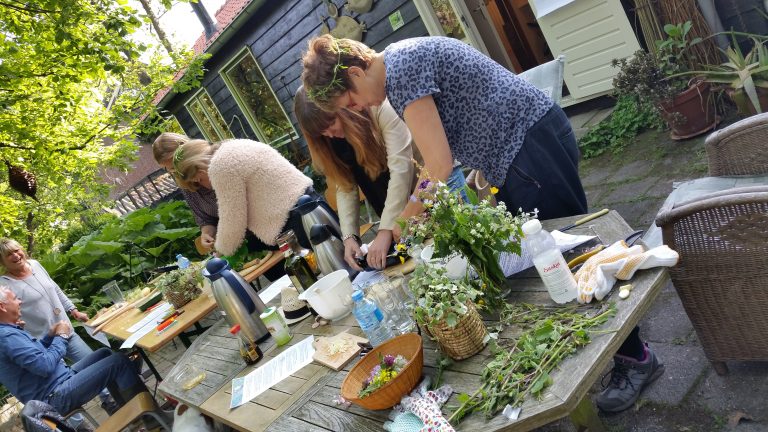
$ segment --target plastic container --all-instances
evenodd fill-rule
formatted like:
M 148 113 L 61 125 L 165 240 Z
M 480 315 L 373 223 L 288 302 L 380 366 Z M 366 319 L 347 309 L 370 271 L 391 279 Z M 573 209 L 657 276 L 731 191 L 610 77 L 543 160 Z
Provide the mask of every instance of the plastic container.
M 185 390 L 189 390 L 200 384 L 205 379 L 206 375 L 205 371 L 202 371 L 192 364 L 187 363 L 173 377 L 173 380 Z
M 522 229 L 524 234 L 523 247 L 533 258 L 533 262 L 551 297 L 555 302 L 560 304 L 568 302 L 576 298 L 577 294 L 577 284 L 552 235 L 543 229 L 539 220 L 533 219 L 523 224 Z
M 180 254 L 177 254 L 176 256 L 178 268 L 181 269 L 185 269 L 189 267 L 190 263 L 189 259 Z
M 375 347 L 380 345 L 387 340 L 393 337 L 390 329 L 385 323 L 383 313 L 374 301 L 364 296 L 363 291 L 355 290 L 351 297 L 354 303 L 353 308 L 353 313 L 359 324 L 369 340 L 370 344 Z
M 118 285 L 116 281 L 110 281 L 100 290 L 114 303 L 112 304 L 117 304 L 125 302 L 123 294 Z

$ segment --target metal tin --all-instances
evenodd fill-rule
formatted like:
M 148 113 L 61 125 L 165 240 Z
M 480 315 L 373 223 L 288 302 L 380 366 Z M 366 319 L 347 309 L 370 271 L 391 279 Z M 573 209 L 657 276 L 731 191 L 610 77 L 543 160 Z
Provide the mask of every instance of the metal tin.
M 274 338 L 278 346 L 286 345 L 292 338 L 292 336 L 285 321 L 278 311 L 275 307 L 269 307 L 259 316 L 270 333 Z

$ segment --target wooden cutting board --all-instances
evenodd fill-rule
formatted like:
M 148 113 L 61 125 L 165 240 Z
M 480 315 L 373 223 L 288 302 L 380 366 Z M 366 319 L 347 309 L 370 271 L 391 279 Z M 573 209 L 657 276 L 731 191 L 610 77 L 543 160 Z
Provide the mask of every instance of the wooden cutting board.
M 337 371 L 342 369 L 348 363 L 356 357 L 362 348 L 356 343 L 360 342 L 364 343 L 369 341 L 367 339 L 344 332 L 343 332 L 330 337 L 320 337 L 314 342 L 315 352 L 313 359 L 319 363 L 331 368 Z M 343 342 L 345 341 L 346 350 L 332 354 L 329 353 L 328 348 Z

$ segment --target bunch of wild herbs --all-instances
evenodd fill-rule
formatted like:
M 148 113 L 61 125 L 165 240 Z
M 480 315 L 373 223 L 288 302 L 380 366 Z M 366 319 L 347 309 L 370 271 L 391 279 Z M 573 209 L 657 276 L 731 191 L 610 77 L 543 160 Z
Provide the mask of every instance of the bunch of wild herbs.
M 508 404 L 514 407 L 519 407 L 527 396 L 541 397 L 542 393 L 552 382 L 551 374 L 559 364 L 579 347 L 586 345 L 590 339 L 591 328 L 601 325 L 616 312 L 612 304 L 597 310 L 588 307 L 586 314 L 583 306 L 577 306 L 547 310 L 524 304 L 507 304 L 501 314 L 502 327 L 511 323 L 527 325 L 529 329 L 522 333 L 518 339 L 509 344 L 498 342 L 493 344 L 494 356 L 484 369 L 482 375 L 482 384 L 472 395 L 462 394 L 457 398 L 461 404 L 449 418 L 449 422 L 457 422 L 467 415 L 474 412 L 481 412 L 491 418 Z
M 445 183 L 425 179 L 419 185 L 416 199 L 423 203 L 425 210 L 423 214 L 411 218 L 403 224 L 405 241 L 411 245 L 420 245 L 428 238 L 434 238 L 434 258 L 446 257 L 458 252 L 466 257 L 483 282 L 482 289 L 485 302 L 494 307 L 503 300 L 501 294 L 505 278 L 499 263 L 499 253 L 504 252 L 519 254 L 522 235 L 521 226 L 530 216 L 524 213 L 514 216 L 508 212 L 502 201 L 495 207 L 487 200 L 479 201 L 477 196 L 471 189 L 465 188 L 470 202 L 463 202 L 460 196 L 449 189 Z
M 416 267 L 411 278 L 408 283 L 409 287 L 417 301 L 414 311 L 416 321 L 422 325 L 436 325 L 443 321 L 450 327 L 455 327 L 463 315 L 469 311 L 468 303 L 475 303 L 482 293 L 480 289 L 481 282 L 467 279 L 452 280 L 446 275 L 447 269 L 422 264 Z

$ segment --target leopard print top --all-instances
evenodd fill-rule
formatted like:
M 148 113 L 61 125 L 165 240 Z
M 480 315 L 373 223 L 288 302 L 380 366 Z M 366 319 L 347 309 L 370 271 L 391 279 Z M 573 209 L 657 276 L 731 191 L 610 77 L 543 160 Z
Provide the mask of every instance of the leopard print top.
M 455 39 L 443 37 L 422 37 L 403 40 L 389 45 L 383 53 L 386 72 L 386 94 L 397 113 L 402 119 L 404 110 L 413 101 L 428 95 L 434 98 L 454 158 L 469 167 L 482 170 L 491 185 L 503 185 L 509 167 L 522 146 L 527 130 L 545 115 L 555 103 L 544 93 L 470 46 Z

